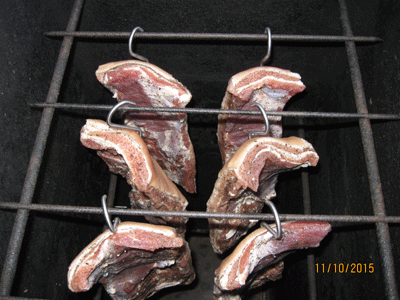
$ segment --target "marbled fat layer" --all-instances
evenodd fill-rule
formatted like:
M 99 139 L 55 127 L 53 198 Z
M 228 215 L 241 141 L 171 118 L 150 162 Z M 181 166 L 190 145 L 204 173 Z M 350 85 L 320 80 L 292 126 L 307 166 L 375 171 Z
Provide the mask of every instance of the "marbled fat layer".
M 109 127 L 104 121 L 89 119 L 81 130 L 81 141 L 84 146 L 97 151 L 98 155 L 106 162 L 109 167 L 110 171 L 125 177 L 132 188 L 130 194 L 131 204 L 133 208 L 170 211 L 185 211 L 188 204 L 186 199 L 175 185 L 166 175 L 159 165 L 151 156 L 146 145 L 139 135 L 133 130 L 118 129 Z M 180 234 L 184 234 L 187 218 L 177 217 L 146 217 L 149 221 L 155 224 L 174 226 Z
M 275 187 L 279 173 L 296 169 L 302 167 L 315 166 L 320 159 L 310 143 L 298 137 L 282 138 L 260 137 L 249 140 L 242 145 L 220 171 L 211 196 L 207 203 L 207 211 L 211 212 L 248 213 L 260 213 L 266 200 L 269 200 L 276 196 Z M 258 221 L 245 219 L 209 219 L 211 244 L 216 253 L 222 253 L 237 243 L 240 237 L 247 233 L 248 229 L 255 225 Z
M 68 286 L 72 292 L 81 292 L 89 290 L 96 282 L 102 283 L 113 300 L 130 299 L 145 299 L 157 291 L 166 287 L 181 284 L 189 284 L 194 280 L 195 276 L 191 261 L 190 250 L 187 243 L 183 238 L 178 236 L 174 229 L 166 226 L 129 222 L 125 222 L 118 225 L 114 233 L 108 230 L 101 234 L 78 255 L 70 265 L 68 273 Z
M 222 109 L 245 110 L 259 110 L 253 104 L 258 103 L 267 111 L 282 111 L 286 103 L 291 97 L 305 89 L 304 85 L 299 74 L 273 67 L 262 66 L 249 69 L 233 76 L 230 80 L 221 107 Z M 264 130 L 264 121 L 262 116 L 236 115 L 229 115 L 223 114 L 219 116 L 218 131 L 218 139 L 223 163 L 226 163 L 233 156 L 236 151 L 248 138 L 250 132 Z M 270 130 L 269 136 L 278 138 L 282 136 L 282 130 L 281 117 L 277 116 L 269 116 Z
M 130 112 L 125 114 L 125 124 L 141 128 L 144 134 L 143 138 L 151 154 L 172 181 L 180 185 L 187 191 L 192 193 L 196 191 L 195 176 L 196 175 L 194 150 L 188 133 L 187 116 L 182 113 L 177 114 L 148 112 Z M 129 100 L 134 102 L 137 106 L 154 107 L 185 107 L 191 99 L 191 94 L 184 85 L 163 70 L 151 64 L 134 60 L 128 60 L 101 65 L 96 72 L 97 79 L 114 94 L 118 101 Z

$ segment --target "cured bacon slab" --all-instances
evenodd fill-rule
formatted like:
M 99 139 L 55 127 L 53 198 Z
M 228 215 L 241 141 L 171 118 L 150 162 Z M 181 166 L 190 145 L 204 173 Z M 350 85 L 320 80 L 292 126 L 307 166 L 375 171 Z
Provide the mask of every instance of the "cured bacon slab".
M 68 276 L 68 288 L 74 292 L 81 292 L 89 290 L 96 282 L 100 282 L 104 287 L 113 300 L 139 299 L 145 299 L 160 290 L 167 287 L 191 283 L 196 277 L 192 266 L 190 250 L 186 241 L 177 235 L 174 229 L 166 226 L 128 222 L 123 222 L 117 226 L 115 233 L 107 230 L 90 243 L 74 260 L 69 267 Z
M 132 207 L 142 209 L 173 211 L 185 211 L 188 204 L 186 199 L 175 185 L 166 175 L 155 160 L 151 157 L 146 145 L 138 134 L 132 130 L 117 129 L 109 127 L 104 121 L 89 119 L 81 130 L 81 141 L 83 145 L 91 149 L 97 150 L 98 155 L 107 163 L 111 172 L 124 176 L 132 187 L 130 194 L 130 198 Z M 167 224 L 177 229 L 178 233 L 183 234 L 185 230 L 185 224 L 188 218 L 172 217 L 146 217 L 150 222 L 163 225 Z
M 211 212 L 244 213 L 260 213 L 265 202 L 276 196 L 275 187 L 279 173 L 296 169 L 302 167 L 315 166 L 320 159 L 310 143 L 300 138 L 295 137 L 283 138 L 260 137 L 249 140 L 242 145 L 220 171 L 211 196 L 207 203 L 207 211 Z M 222 253 L 234 245 L 240 237 L 247 233 L 248 229 L 255 225 L 258 221 L 245 219 L 209 219 L 211 244 L 216 253 Z
M 245 287 L 255 288 L 270 280 L 276 280 L 280 278 L 283 270 L 283 263 L 279 263 L 285 256 L 295 250 L 313 247 L 318 247 L 323 238 L 330 232 L 331 228 L 330 224 L 326 222 L 314 222 L 297 221 L 282 223 L 282 238 L 278 240 L 266 229 L 262 227 L 249 234 L 221 264 L 219 268 L 215 271 L 214 284 L 215 282 L 214 295 L 214 299 L 241 299 L 238 295 Z
M 175 114 L 144 112 L 131 112 L 125 115 L 125 124 L 141 128 L 144 134 L 143 138 L 151 154 L 172 181 L 180 185 L 187 191 L 193 194 L 196 190 L 195 179 L 195 156 L 193 146 L 189 137 L 186 114 Z M 191 93 L 178 81 L 165 71 L 151 64 L 135 60 L 130 60 L 109 63 L 100 66 L 96 72 L 96 76 L 101 83 L 112 92 L 118 101 L 129 100 L 135 102 L 137 106 L 154 107 L 174 107 L 181 108 L 186 106 L 191 99 Z
M 244 290 L 249 290 L 257 288 L 263 285 L 269 281 L 275 281 L 282 278 L 282 274 L 284 267 L 284 261 L 279 261 L 278 263 L 272 264 L 264 269 L 257 272 L 252 276 L 250 278 L 245 286 L 239 290 L 226 290 L 222 291 L 217 285 L 214 285 L 213 292 L 213 300 L 242 300 L 241 295 Z
M 239 73 L 231 77 L 221 107 L 223 109 L 246 110 L 259 110 L 252 105 L 259 103 L 267 111 L 282 111 L 286 103 L 291 97 L 305 89 L 304 85 L 299 74 L 273 67 L 260 66 Z M 224 114 L 219 116 L 218 133 L 218 139 L 222 158 L 224 165 L 233 156 L 236 151 L 248 138 L 249 131 L 264 131 L 264 119 L 260 116 L 238 115 L 228 115 Z M 282 130 L 281 117 L 277 116 L 269 116 L 270 130 L 270 136 L 278 138 L 282 137 Z

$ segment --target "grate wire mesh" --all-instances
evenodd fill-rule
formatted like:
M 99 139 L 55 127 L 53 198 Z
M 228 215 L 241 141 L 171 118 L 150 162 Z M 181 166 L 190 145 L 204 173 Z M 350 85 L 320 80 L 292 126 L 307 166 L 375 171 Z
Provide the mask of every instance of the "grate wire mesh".
M 350 222 L 375 223 L 384 272 L 384 280 L 387 298 L 393 300 L 398 298 L 391 243 L 389 234 L 388 223 L 400 223 L 400 217 L 394 216 L 386 216 L 384 201 L 381 187 L 370 119 L 399 119 L 399 115 L 368 114 L 355 42 L 379 42 L 380 38 L 370 37 L 355 37 L 352 33 L 345 0 L 339 1 L 344 36 L 298 36 L 273 35 L 272 39 L 281 41 L 332 42 L 345 42 L 357 108 L 357 114 L 321 113 L 313 116 L 311 112 L 282 112 L 282 115 L 301 117 L 345 117 L 358 118 L 362 138 L 372 200 L 374 211 L 374 216 L 355 216 L 311 215 L 311 208 L 307 172 L 302 172 L 303 197 L 304 201 L 304 215 L 281 215 L 281 220 L 321 220 L 337 222 Z M 28 299 L 20 297 L 11 297 L 10 293 L 14 278 L 23 239 L 30 210 L 35 210 L 49 212 L 60 212 L 102 214 L 101 208 L 74 206 L 32 204 L 33 195 L 55 109 L 60 108 L 70 108 L 82 110 L 90 109 L 109 110 L 108 106 L 61 105 L 56 104 L 58 96 L 74 38 L 128 38 L 130 33 L 76 32 L 77 26 L 83 5 L 83 0 L 76 0 L 66 32 L 49 32 L 47 36 L 63 36 L 63 42 L 45 104 L 33 104 L 32 106 L 43 107 L 42 119 L 40 124 L 21 196 L 20 203 L 0 203 L 0 208 L 17 210 L 15 221 L 1 277 L 0 292 L 0 299 Z M 179 39 L 183 40 L 204 39 L 210 41 L 216 40 L 259 41 L 265 41 L 266 37 L 262 35 L 221 34 L 138 33 L 137 37 L 141 39 Z M 109 208 L 110 213 L 117 215 L 166 215 L 185 216 L 193 218 L 204 218 L 213 217 L 234 218 L 238 215 L 219 214 L 211 214 L 203 212 L 164 212 L 138 211 Z M 307 257 L 309 280 L 309 291 L 311 299 L 316 299 L 316 284 L 313 254 Z M 269 214 L 247 214 L 239 217 L 264 220 L 273 220 L 273 216 Z M 302 120 L 300 119 L 299 137 L 304 137 L 304 130 L 301 126 Z M 192 113 L 210 113 L 205 110 L 192 109 Z M 115 190 L 116 180 L 112 184 Z M 212 113 L 220 113 L 217 109 Z

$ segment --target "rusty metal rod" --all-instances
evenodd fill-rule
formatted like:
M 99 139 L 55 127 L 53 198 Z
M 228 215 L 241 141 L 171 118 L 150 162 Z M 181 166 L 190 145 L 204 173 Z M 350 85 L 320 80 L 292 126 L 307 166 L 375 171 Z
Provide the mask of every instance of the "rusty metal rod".
M 274 217 L 273 214 L 246 214 L 224 213 L 216 213 L 197 211 L 160 211 L 118 208 L 109 208 L 108 210 L 110 214 L 124 216 L 151 216 L 174 217 L 203 218 L 210 218 L 235 219 L 239 218 L 244 219 L 251 219 L 267 221 L 273 221 Z M 387 216 L 383 217 L 379 216 L 351 215 L 308 215 L 286 214 L 279 214 L 281 221 L 321 221 L 346 223 L 374 223 L 378 222 L 393 223 L 400 223 L 400 216 Z M 8 209 L 17 210 L 21 209 L 37 211 L 63 213 L 70 213 L 103 214 L 103 210 L 102 207 L 73 206 L 45 204 L 25 204 L 10 202 L 0 202 L 0 209 Z
M 368 119 L 361 119 L 359 122 L 366 163 L 373 210 L 375 215 L 382 217 L 386 216 L 385 206 L 380 177 L 371 124 Z M 380 222 L 376 224 L 378 242 L 382 263 L 385 286 L 388 299 L 392 300 L 399 299 L 395 274 L 394 264 L 388 224 L 384 222 Z M 368 110 L 356 48 L 354 42 L 348 40 L 345 44 L 348 58 L 350 73 L 352 81 L 356 104 L 358 113 L 368 114 Z M 344 0 L 339 0 L 341 15 L 342 25 L 346 36 L 350 37 L 353 36 L 351 28 L 346 4 Z
M 315 255 L 311 253 L 307 255 L 307 267 L 308 273 L 307 271 L 308 276 L 309 298 L 311 300 L 316 300 L 317 298 L 316 274 L 315 269 Z M 311 215 L 311 201 L 309 181 L 308 170 L 301 170 L 302 189 L 303 199 L 304 213 L 307 215 Z M 299 137 L 305 139 L 305 135 L 304 124 L 303 119 L 299 119 L 299 127 L 298 131 Z
M 47 140 L 55 108 L 46 108 L 43 112 L 27 172 L 20 199 L 20 203 L 27 205 L 32 202 L 32 200 Z M 0 284 L 0 295 L 9 297 L 13 283 L 26 226 L 29 215 L 29 210 L 18 210 L 12 231 L 2 272 Z M 65 37 L 62 44 L 47 97 L 46 103 L 56 103 L 69 56 L 73 42 L 73 37 Z M 74 4 L 69 22 L 67 26 L 67 31 L 71 31 L 76 30 L 83 4 L 83 0 L 77 0 Z
M 114 206 L 114 203 L 116 190 L 118 178 L 117 174 L 111 173 L 110 178 L 108 191 L 107 195 L 107 199 L 106 204 L 107 202 L 107 207 L 110 208 Z M 94 294 L 93 300 L 100 300 L 102 297 L 104 290 L 102 286 L 100 285 L 101 286 L 97 286 L 97 290 L 95 296 Z M 105 225 L 103 227 L 103 231 L 107 230 L 109 226 Z M 111 214 L 109 218 L 112 218 Z
M 400 114 L 381 114 L 359 113 L 322 112 L 288 111 L 265 111 L 270 116 L 298 117 L 317 118 L 347 118 L 362 119 L 362 118 L 378 120 L 400 120 Z M 227 110 L 221 109 L 199 108 L 181 108 L 159 107 L 124 106 L 118 109 L 122 111 L 135 111 L 154 112 L 177 113 L 190 113 L 213 114 L 234 114 L 257 115 L 261 116 L 261 112 L 258 110 Z M 85 110 L 110 111 L 114 106 L 112 105 L 102 105 L 80 104 L 74 104 L 58 103 L 54 104 L 40 103 L 30 103 L 29 106 L 39 108 L 48 107 L 62 109 Z
M 160 32 L 137 32 L 135 35 L 135 39 L 146 40 L 169 40 L 180 41 L 184 40 L 191 41 L 218 41 L 253 42 L 267 42 L 269 37 L 265 34 L 250 34 L 212 33 L 182 33 Z M 324 35 L 300 35 L 278 34 L 272 34 L 271 39 L 276 42 L 343 42 L 347 41 L 373 43 L 381 42 L 383 40 L 379 37 L 363 36 L 356 36 L 356 37 Z M 128 39 L 132 32 L 107 32 L 85 31 L 76 32 L 56 31 L 51 31 L 44 34 L 49 37 L 58 37 L 71 36 L 79 38 L 106 39 Z

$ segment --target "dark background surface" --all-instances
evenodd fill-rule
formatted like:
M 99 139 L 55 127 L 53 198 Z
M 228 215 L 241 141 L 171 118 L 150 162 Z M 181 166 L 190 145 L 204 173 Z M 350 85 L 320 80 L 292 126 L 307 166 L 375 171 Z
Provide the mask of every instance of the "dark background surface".
M 65 30 L 73 3 L 69 1 L 53 1 L 17 2 L 5 0 L 0 11 L 0 102 L 0 129 L 1 133 L 0 188 L 1 201 L 18 203 L 42 111 L 29 108 L 26 104 L 45 100 L 62 40 L 44 37 L 44 31 Z M 130 31 L 137 25 L 150 32 L 262 33 L 268 25 L 275 34 L 303 34 L 342 35 L 339 8 L 337 1 L 247 1 L 245 6 L 241 1 L 107 1 L 87 0 L 84 6 L 79 31 Z M 93 299 L 98 289 L 83 294 L 74 294 L 68 290 L 66 280 L 67 266 L 79 252 L 102 231 L 103 221 L 102 216 L 41 213 L 31 212 L 12 294 L 23 297 L 54 299 Z M 320 157 L 319 165 L 309 170 L 313 214 L 369 215 L 373 214 L 358 122 L 352 120 L 304 119 L 306 139 L 313 144 Z M 55 114 L 33 202 L 49 204 L 100 206 L 100 197 L 107 192 L 110 177 L 108 169 L 95 152 L 84 148 L 79 141 L 79 132 L 86 118 L 105 118 L 105 113 L 60 111 Z M 139 41 L 136 48 L 137 52 L 145 56 L 154 64 L 172 74 L 190 90 L 193 96 L 190 107 L 219 108 L 229 79 L 233 74 L 258 65 L 267 48 L 260 43 L 149 42 Z M 348 1 L 349 14 L 354 35 L 377 36 L 383 39 L 381 43 L 356 45 L 370 113 L 400 113 L 399 92 L 400 70 L 398 58 L 400 4 L 395 1 Z M 270 65 L 299 73 L 307 89 L 289 101 L 286 110 L 356 112 L 344 43 L 276 43 Z M 335 224 L 333 231 L 314 252 L 317 263 L 374 263 L 374 274 L 317 274 L 317 289 L 319 299 L 360 299 L 368 297 L 382 299 L 385 293 L 374 225 Z M 77 39 L 74 44 L 59 98 L 60 103 L 115 104 L 111 94 L 96 80 L 94 73 L 98 66 L 107 62 L 130 59 L 127 41 Z M 221 165 L 216 135 L 216 115 L 189 115 L 190 135 L 196 152 L 198 194 L 186 196 L 190 203 L 188 210 L 204 210 Z M 387 215 L 400 215 L 399 196 L 399 122 L 372 122 Z M 169 289 L 155 295 L 152 299 L 211 299 L 213 272 L 222 258 L 213 254 L 206 236 L 188 233 L 188 239 L 191 245 L 198 278 L 192 286 Z M 307 251 L 300 251 L 285 258 L 284 278 L 263 288 L 270 299 L 307 299 L 309 295 L 306 262 Z M 275 203 L 280 213 L 304 214 L 300 171 L 280 175 Z M 16 212 L 0 210 L 0 265 L 3 265 L 14 218 Z M 399 283 L 399 226 L 390 225 L 394 259 Z M 128 205 L 128 186 L 121 178 L 118 183 L 117 205 Z M 284 118 L 284 136 L 298 135 L 298 119 Z M 207 229 L 207 220 L 190 220 L 190 229 Z

